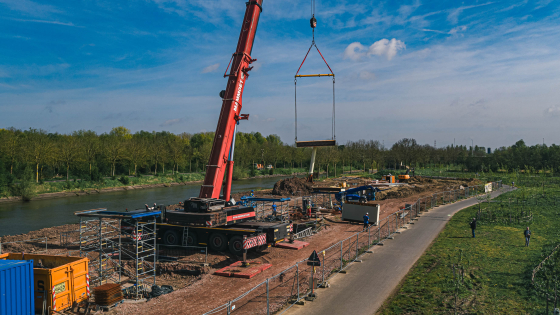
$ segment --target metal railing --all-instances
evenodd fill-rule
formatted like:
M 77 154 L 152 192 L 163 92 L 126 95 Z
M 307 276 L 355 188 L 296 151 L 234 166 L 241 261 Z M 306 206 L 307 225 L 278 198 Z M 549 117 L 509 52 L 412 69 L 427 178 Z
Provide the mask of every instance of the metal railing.
M 294 265 L 258 284 L 250 290 L 236 298 L 204 314 L 204 315 L 219 314 L 227 315 L 234 314 L 281 314 L 285 312 L 295 304 L 307 296 L 313 286 L 324 287 L 330 278 L 344 270 L 351 264 L 357 260 L 373 246 L 381 244 L 392 237 L 404 226 L 417 218 L 421 213 L 437 206 L 437 202 L 441 198 L 441 203 L 449 203 L 468 198 L 478 191 L 484 192 L 484 184 L 482 188 L 475 186 L 466 188 L 462 190 L 453 190 L 418 199 L 416 203 L 411 204 L 379 221 L 378 226 L 370 226 L 365 230 L 355 234 L 317 253 L 321 261 L 321 266 L 317 267 L 307 266 L 307 259 L 298 262 Z M 502 188 L 501 181 L 496 183 L 496 188 Z

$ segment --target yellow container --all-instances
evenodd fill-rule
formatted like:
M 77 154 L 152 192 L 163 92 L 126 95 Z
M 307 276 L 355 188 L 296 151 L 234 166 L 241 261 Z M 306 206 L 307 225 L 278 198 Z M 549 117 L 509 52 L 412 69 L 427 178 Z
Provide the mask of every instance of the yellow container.
M 35 305 L 36 311 L 40 312 L 43 308 L 43 300 L 46 300 L 46 308 L 51 315 L 53 311 L 60 311 L 70 308 L 74 304 L 88 299 L 89 284 L 88 273 L 88 265 L 89 261 L 87 258 L 77 257 L 46 255 L 23 254 L 19 253 L 7 253 L 5 254 L 0 254 L 0 260 L 33 260 L 34 268 L 34 275 Z

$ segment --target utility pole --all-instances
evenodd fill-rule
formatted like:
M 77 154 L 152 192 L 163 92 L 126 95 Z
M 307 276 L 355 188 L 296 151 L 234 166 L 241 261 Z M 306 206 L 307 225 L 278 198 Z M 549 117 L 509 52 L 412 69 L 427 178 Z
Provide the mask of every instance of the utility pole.
M 474 144 L 474 142 L 472 138 L 471 140 L 471 156 L 473 156 Z

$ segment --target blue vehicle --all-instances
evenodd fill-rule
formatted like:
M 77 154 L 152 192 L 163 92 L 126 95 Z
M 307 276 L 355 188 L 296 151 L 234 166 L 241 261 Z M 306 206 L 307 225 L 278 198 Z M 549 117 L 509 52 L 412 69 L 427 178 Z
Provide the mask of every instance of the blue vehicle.
M 342 202 L 342 198 L 344 198 L 344 201 L 357 202 L 362 202 L 364 203 L 368 201 L 376 200 L 376 193 L 383 190 L 376 187 L 369 185 L 365 185 L 367 186 L 362 186 L 354 188 L 349 189 L 345 191 L 341 192 L 335 194 L 335 197 L 338 202 Z

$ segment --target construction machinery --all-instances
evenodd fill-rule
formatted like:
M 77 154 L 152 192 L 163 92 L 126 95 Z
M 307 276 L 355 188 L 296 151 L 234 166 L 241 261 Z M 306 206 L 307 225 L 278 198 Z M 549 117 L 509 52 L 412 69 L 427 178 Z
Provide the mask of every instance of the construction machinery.
M 338 202 L 342 202 L 343 197 L 345 202 L 355 202 L 364 203 L 370 201 L 375 200 L 376 193 L 382 191 L 382 190 L 376 187 L 370 185 L 362 186 L 345 190 L 335 194 L 335 197 Z
M 409 176 L 410 169 L 407 167 L 405 174 L 398 175 L 399 182 L 401 180 L 405 180 L 410 179 L 410 174 Z
M 251 55 L 259 18 L 262 11 L 263 0 L 246 1 L 246 9 L 236 50 L 223 76 L 228 79 L 226 89 L 220 92 L 222 106 L 204 181 L 201 187 L 198 198 L 191 198 L 184 201 L 184 207 L 164 211 L 158 226 L 158 241 L 168 245 L 207 245 L 218 252 L 228 248 L 233 254 L 240 254 L 247 248 L 269 245 L 287 239 L 292 231 L 292 224 L 288 222 L 281 223 L 271 222 L 256 222 L 255 210 L 252 206 L 238 205 L 231 197 L 231 186 L 234 162 L 234 153 L 236 129 L 240 121 L 249 119 L 249 115 L 241 113 L 244 88 L 252 68 L 251 64 L 256 61 Z M 265 166 L 257 165 L 257 169 Z

